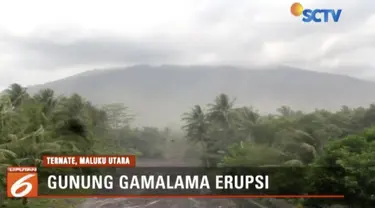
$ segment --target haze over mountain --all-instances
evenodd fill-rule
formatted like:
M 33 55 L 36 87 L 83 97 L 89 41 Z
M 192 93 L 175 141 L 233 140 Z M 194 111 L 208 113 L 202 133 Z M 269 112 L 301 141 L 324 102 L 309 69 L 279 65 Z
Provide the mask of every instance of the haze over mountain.
M 165 65 L 159 66 L 137 65 L 133 67 L 102 70 L 94 70 L 42 85 L 33 86 L 29 88 L 30 92 L 35 92 L 42 88 L 51 88 L 58 94 L 66 94 L 78 93 L 96 104 L 104 104 L 116 102 L 125 103 L 137 116 L 137 123 L 144 125 L 162 126 L 179 123 L 181 114 L 187 111 L 196 104 L 204 105 L 210 102 L 220 93 L 225 93 L 236 99 L 236 104 L 251 106 L 263 112 L 273 112 L 283 104 L 299 110 L 310 111 L 316 108 L 339 109 L 343 104 L 352 107 L 365 106 L 375 101 L 375 82 L 367 81 L 347 76 L 309 71 L 286 67 L 275 67 L 259 70 L 254 70 L 225 66 L 185 66 Z

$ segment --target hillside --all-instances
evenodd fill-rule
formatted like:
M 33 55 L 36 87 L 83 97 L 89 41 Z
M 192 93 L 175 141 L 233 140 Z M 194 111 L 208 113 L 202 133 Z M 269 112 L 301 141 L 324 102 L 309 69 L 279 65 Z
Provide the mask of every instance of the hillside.
M 261 70 L 253 70 L 222 66 L 218 67 L 198 66 L 178 66 L 166 65 L 155 67 L 144 65 L 140 65 L 127 68 L 107 70 L 95 70 L 42 85 L 29 87 L 30 92 L 34 92 L 42 88 L 52 88 L 59 94 L 70 94 L 76 92 L 87 98 L 95 104 L 102 104 L 116 102 L 122 102 L 129 106 L 137 116 L 137 124 L 161 126 L 179 123 L 181 114 L 196 104 L 205 104 L 211 101 L 218 94 L 222 92 L 237 98 L 236 105 L 251 105 L 263 112 L 273 112 L 282 105 L 287 105 L 293 108 L 308 111 L 316 108 L 337 109 L 344 105 L 352 107 L 367 105 L 375 101 L 375 82 L 366 81 L 346 76 L 316 72 L 284 67 L 272 68 Z

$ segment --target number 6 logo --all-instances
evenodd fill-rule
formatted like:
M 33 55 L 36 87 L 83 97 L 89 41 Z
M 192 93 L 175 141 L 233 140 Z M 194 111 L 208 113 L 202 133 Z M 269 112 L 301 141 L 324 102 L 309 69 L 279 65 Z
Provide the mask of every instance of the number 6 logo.
M 27 195 L 31 192 L 33 188 L 33 184 L 32 184 L 29 182 L 27 182 L 28 179 L 33 177 L 37 175 L 35 174 L 28 174 L 17 180 L 11 187 L 11 192 L 12 196 L 17 197 L 23 197 Z M 16 191 L 25 186 L 27 187 L 22 191 L 20 193 L 16 193 L 18 192 Z
M 38 195 L 38 179 L 36 169 L 35 167 L 8 167 L 7 172 L 7 196 L 10 197 L 16 198 L 27 197 L 37 197 Z

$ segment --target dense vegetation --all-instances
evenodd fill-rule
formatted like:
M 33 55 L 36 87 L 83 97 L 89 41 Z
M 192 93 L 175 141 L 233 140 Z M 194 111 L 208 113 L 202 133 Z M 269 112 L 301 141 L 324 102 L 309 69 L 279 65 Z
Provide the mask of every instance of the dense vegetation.
M 344 204 L 353 207 L 372 207 L 375 203 L 374 198 L 375 184 L 373 178 L 375 174 L 373 166 L 375 157 L 375 128 L 371 127 L 375 124 L 375 104 L 367 108 L 360 108 L 351 109 L 343 105 L 340 111 L 334 112 L 318 109 L 310 113 L 305 113 L 293 110 L 287 106 L 283 106 L 278 109 L 279 114 L 262 116 L 255 110 L 250 107 L 234 108 L 234 102 L 227 95 L 221 94 L 204 110 L 202 106 L 197 105 L 182 117 L 186 123 L 184 127 L 187 133 L 187 138 L 192 142 L 199 143 L 203 151 L 202 159 L 207 166 L 215 166 L 219 165 L 249 167 L 284 166 L 312 167 L 300 187 L 295 187 L 296 183 L 292 183 L 293 187 L 286 188 L 302 190 L 306 193 L 318 193 L 345 194 L 345 199 L 309 200 L 301 201 L 319 208 L 323 204 Z M 287 176 L 279 179 L 280 184 L 296 179 Z
M 7 166 L 39 166 L 43 154 L 59 155 L 78 154 L 135 154 L 145 157 L 160 157 L 162 150 L 158 147 L 164 144 L 165 138 L 162 132 L 155 128 L 132 128 L 128 125 L 132 118 L 125 107 L 121 104 L 111 104 L 100 108 L 96 107 L 76 94 L 66 97 L 64 96 L 56 97 L 51 89 L 45 89 L 32 96 L 27 93 L 25 88 L 17 84 L 13 84 L 0 96 L 0 205 L 4 202 L 5 172 Z M 84 168 L 86 169 L 54 169 L 54 171 L 87 171 L 94 172 L 99 170 Z M 27 204 L 27 200 L 23 199 L 23 204 Z
M 235 107 L 234 102 L 226 94 L 221 94 L 205 107 L 198 105 L 183 115 L 184 129 L 191 148 L 186 153 L 186 157 L 200 154 L 203 164 L 208 167 L 225 166 L 295 166 L 324 167 L 322 168 L 312 168 L 306 179 L 311 183 L 302 187 L 295 187 L 307 192 L 329 190 L 333 193 L 345 193 L 345 200 L 306 200 L 299 203 L 312 204 L 350 204 L 354 207 L 372 207 L 375 203 L 373 197 L 375 186 L 373 178 L 375 174 L 372 164 L 375 158 L 375 128 L 371 128 L 375 122 L 375 104 L 365 108 L 360 107 L 353 109 L 343 106 L 337 113 L 318 109 L 310 113 L 295 111 L 286 106 L 279 107 L 277 115 L 262 115 L 250 107 Z M 1 97 L 0 106 L 0 164 L 2 168 L 12 165 L 39 165 L 42 154 L 105 154 L 126 153 L 137 154 L 144 157 L 165 157 L 169 142 L 179 145 L 183 137 L 171 136 L 169 129 L 160 130 L 151 127 L 135 128 L 129 125 L 133 118 L 123 104 L 112 104 L 98 108 L 78 95 L 56 97 L 51 89 L 45 89 L 34 95 L 29 95 L 23 87 L 17 84 L 12 84 Z M 1 182 L 0 194 L 4 192 L 5 176 L 0 176 Z M 97 170 L 77 169 L 73 171 L 99 171 Z M 338 171 L 333 171 L 329 167 L 336 167 Z M 341 190 L 330 190 L 338 186 Z M 284 178 L 283 182 L 293 179 Z M 28 200 L 23 200 L 25 205 Z

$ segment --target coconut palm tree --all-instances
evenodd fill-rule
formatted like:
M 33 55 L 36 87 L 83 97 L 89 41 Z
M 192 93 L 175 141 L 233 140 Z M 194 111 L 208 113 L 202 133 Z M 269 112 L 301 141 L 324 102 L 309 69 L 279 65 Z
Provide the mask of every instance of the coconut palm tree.
M 10 86 L 9 88 L 5 90 L 5 92 L 9 97 L 12 103 L 15 107 L 18 107 L 22 102 L 24 98 L 28 97 L 28 95 L 26 91 L 27 89 L 18 84 L 15 83 L 11 85 Z
M 207 120 L 205 114 L 202 109 L 200 105 L 196 105 L 192 108 L 191 112 L 183 114 L 183 116 L 182 120 L 186 122 L 186 125 L 182 127 L 187 133 L 187 137 L 190 141 L 194 142 L 205 143 L 207 138 L 207 134 L 208 126 Z
M 193 143 L 197 143 L 201 146 L 203 151 L 206 152 L 208 151 L 209 136 L 208 135 L 208 127 L 209 127 L 207 118 L 203 110 L 200 105 L 195 105 L 191 110 L 190 112 L 183 114 L 182 120 L 186 123 L 182 128 L 186 131 L 186 136 L 189 141 Z M 210 166 L 209 161 L 204 155 L 204 162 L 207 167 L 209 167 Z
M 249 107 L 241 107 L 243 108 L 238 108 L 234 109 L 234 110 L 236 114 L 236 118 L 235 124 L 238 132 L 243 134 L 246 141 L 247 140 L 256 139 L 253 137 L 256 130 L 255 130 L 258 126 L 260 120 L 260 116 L 258 112 L 256 112 L 253 108 Z
M 233 106 L 235 101 L 235 99 L 231 100 L 228 95 L 224 94 L 220 94 L 215 98 L 214 103 L 208 104 L 208 117 L 209 121 L 217 124 L 220 126 L 220 130 L 223 131 L 224 129 L 228 129 L 231 124 L 233 123 L 235 116 L 235 114 L 233 110 Z
M 46 88 L 48 89 L 44 89 L 40 90 L 37 94 L 36 93 L 33 97 L 37 102 L 43 105 L 43 112 L 44 116 L 49 116 L 52 112 L 56 105 L 59 99 L 54 96 L 54 91 L 51 89 Z

